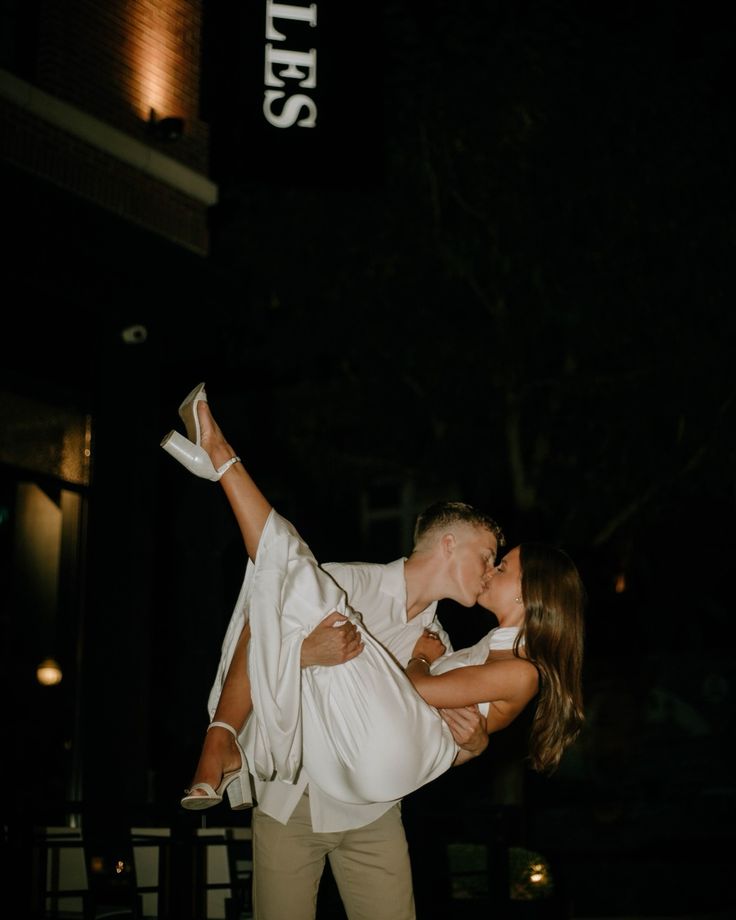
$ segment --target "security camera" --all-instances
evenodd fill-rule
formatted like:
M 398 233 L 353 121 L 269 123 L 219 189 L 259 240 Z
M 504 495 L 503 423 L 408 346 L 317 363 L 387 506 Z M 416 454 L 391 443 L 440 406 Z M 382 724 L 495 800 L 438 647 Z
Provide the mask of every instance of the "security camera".
M 122 330 L 121 337 L 126 344 L 135 345 L 141 344 L 146 341 L 148 333 L 146 327 L 142 325 L 138 324 L 129 326 Z

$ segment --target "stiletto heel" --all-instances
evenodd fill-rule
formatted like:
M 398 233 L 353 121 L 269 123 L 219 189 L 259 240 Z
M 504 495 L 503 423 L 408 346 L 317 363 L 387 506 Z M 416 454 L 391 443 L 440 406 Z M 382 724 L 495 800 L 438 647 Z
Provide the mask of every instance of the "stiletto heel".
M 249 774 L 245 754 L 238 738 L 237 733 L 234 728 L 225 722 L 213 721 L 207 728 L 222 727 L 233 735 L 237 749 L 241 758 L 241 764 L 239 769 L 224 774 L 219 785 L 215 790 L 209 783 L 195 783 L 190 789 L 184 790 L 187 794 L 181 800 L 181 805 L 187 810 L 200 810 L 207 809 L 222 802 L 224 793 L 227 792 L 232 810 L 242 810 L 252 807 L 252 797 Z M 196 790 L 202 790 L 205 795 L 191 795 Z

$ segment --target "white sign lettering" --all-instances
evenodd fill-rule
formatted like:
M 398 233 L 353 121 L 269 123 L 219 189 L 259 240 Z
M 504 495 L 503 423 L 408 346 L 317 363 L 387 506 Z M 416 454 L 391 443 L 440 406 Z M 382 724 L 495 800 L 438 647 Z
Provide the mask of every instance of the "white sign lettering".
M 285 42 L 288 34 L 279 30 L 288 26 L 281 25 L 281 21 L 304 22 L 313 28 L 317 26 L 317 3 L 312 3 L 308 6 L 302 6 L 266 1 L 266 35 L 264 77 L 265 87 L 284 87 L 285 91 L 266 89 L 264 93 L 263 111 L 266 119 L 273 127 L 286 128 L 293 126 L 312 128 L 316 125 L 317 105 L 311 96 L 302 92 L 289 92 L 289 81 L 295 81 L 293 89 L 312 90 L 317 87 L 317 52 L 315 47 L 303 52 L 275 46 L 271 42 Z M 274 104 L 279 104 L 278 111 L 274 110 Z M 278 29 L 275 25 L 275 21 L 280 21 Z

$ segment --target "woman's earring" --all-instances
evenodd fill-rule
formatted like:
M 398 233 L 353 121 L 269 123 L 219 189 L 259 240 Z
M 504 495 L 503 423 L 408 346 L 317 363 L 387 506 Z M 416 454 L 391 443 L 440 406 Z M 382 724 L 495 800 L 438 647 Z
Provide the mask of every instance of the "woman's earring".
M 520 604 L 522 603 L 522 599 L 521 596 L 516 596 L 514 599 L 515 602 Z

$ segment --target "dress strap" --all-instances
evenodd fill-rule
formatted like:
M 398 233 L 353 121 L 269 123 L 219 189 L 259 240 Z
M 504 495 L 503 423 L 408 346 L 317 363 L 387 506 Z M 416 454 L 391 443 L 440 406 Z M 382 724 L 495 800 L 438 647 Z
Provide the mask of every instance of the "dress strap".
M 489 650 L 500 650 L 513 648 L 517 636 L 519 632 L 519 627 L 515 626 L 511 627 L 498 627 L 492 630 L 489 634 Z

